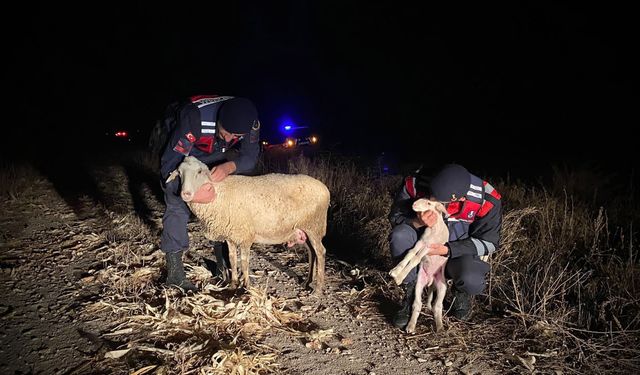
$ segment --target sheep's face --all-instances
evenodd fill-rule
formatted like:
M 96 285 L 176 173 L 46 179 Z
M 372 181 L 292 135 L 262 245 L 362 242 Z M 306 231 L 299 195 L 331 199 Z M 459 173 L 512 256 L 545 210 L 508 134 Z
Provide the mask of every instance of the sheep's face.
M 185 202 L 202 203 L 207 203 L 213 201 L 216 195 L 210 176 L 210 171 L 206 165 L 194 157 L 188 155 L 175 171 L 174 170 L 166 181 L 169 182 L 179 175 L 181 182 L 181 197 Z
M 447 215 L 447 211 L 443 204 L 437 201 L 433 201 L 423 198 L 422 198 L 415 201 L 412 206 L 412 209 L 417 212 L 423 212 L 428 210 L 432 210 L 439 213 Z

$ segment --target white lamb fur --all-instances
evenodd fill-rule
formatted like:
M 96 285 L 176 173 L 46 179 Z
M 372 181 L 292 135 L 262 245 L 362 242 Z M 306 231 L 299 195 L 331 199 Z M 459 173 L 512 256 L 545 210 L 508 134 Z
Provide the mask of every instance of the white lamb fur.
M 419 272 L 415 288 L 415 295 L 412 307 L 412 314 L 406 329 L 407 333 L 414 333 L 417 320 L 422 307 L 422 294 L 424 287 L 428 287 L 427 305 L 429 310 L 433 311 L 437 332 L 443 329 L 442 317 L 443 301 L 447 288 L 447 284 L 444 274 L 447 258 L 439 255 L 426 255 L 430 244 L 443 244 L 447 242 L 449 237 L 448 228 L 441 215 L 446 214 L 446 210 L 441 203 L 419 198 L 412 206 L 413 210 L 417 212 L 432 210 L 437 213 L 436 225 L 428 227 L 412 249 L 408 252 L 400 263 L 389 272 L 397 284 L 401 284 L 410 271 L 420 264 Z M 436 291 L 436 298 L 432 305 L 434 291 Z
M 171 175 L 167 183 L 179 175 L 182 183 L 181 191 L 182 197 L 196 217 L 200 219 L 205 228 L 205 235 L 208 239 L 216 241 L 226 241 L 229 247 L 229 256 L 231 272 L 231 287 L 238 287 L 237 248 L 240 253 L 241 269 L 245 287 L 249 287 L 249 254 L 252 243 L 269 244 L 305 244 L 309 254 L 309 271 L 306 286 L 312 286 L 316 294 L 321 293 L 324 282 L 325 260 L 326 251 L 321 241 L 326 233 L 327 212 L 330 200 L 329 190 L 322 182 L 307 175 L 269 174 L 257 176 L 230 175 L 221 182 L 211 183 L 210 172 L 207 166 L 194 157 L 188 156 Z M 209 203 L 194 203 L 190 201 L 203 184 L 211 184 L 215 192 L 215 199 Z

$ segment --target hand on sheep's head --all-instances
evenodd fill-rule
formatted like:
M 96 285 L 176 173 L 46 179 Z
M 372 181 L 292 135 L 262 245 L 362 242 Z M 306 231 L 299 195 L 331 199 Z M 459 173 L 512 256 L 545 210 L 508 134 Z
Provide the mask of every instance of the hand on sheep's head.
M 230 161 L 221 164 L 215 167 L 211 171 L 211 182 L 219 182 L 225 179 L 229 175 L 236 171 L 236 166 L 234 162 Z
M 447 214 L 444 206 L 441 202 L 433 201 L 422 198 L 414 202 L 412 206 L 413 210 L 416 211 L 416 218 L 414 221 L 414 227 L 419 228 L 424 226 L 433 227 L 436 223 L 439 214 Z

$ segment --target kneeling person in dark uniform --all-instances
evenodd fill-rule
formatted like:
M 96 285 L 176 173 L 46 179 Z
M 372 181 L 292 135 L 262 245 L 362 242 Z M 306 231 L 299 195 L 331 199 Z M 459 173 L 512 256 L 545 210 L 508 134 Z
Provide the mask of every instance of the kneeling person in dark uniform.
M 419 198 L 427 198 L 442 202 L 447 209 L 449 217 L 445 219 L 449 230 L 449 241 L 443 245 L 431 245 L 430 255 L 440 255 L 448 258 L 445 270 L 445 277 L 453 281 L 453 304 L 450 310 L 454 317 L 465 321 L 470 317 L 472 296 L 482 293 L 485 287 L 485 277 L 489 270 L 489 265 L 480 258 L 490 254 L 498 248 L 501 233 L 502 213 L 501 196 L 489 183 L 470 173 L 462 165 L 450 164 L 445 166 L 433 176 L 426 176 L 420 172 L 406 177 L 402 186 L 397 193 L 389 215 L 389 219 L 393 227 L 390 237 L 390 250 L 395 262 L 400 262 L 421 236 L 425 228 L 433 226 L 436 220 L 436 212 L 428 211 L 418 215 L 411 209 L 412 203 Z M 396 314 L 392 322 L 399 328 L 404 328 L 410 319 L 418 268 L 409 273 L 402 284 L 405 292 L 401 308 Z
M 260 125 L 256 108 L 249 99 L 229 96 L 204 95 L 192 97 L 185 101 L 168 105 L 162 125 L 169 136 L 161 157 L 160 168 L 166 208 L 163 218 L 163 225 L 161 239 L 161 249 L 165 253 L 167 266 L 167 285 L 174 285 L 191 291 L 198 290 L 186 277 L 181 255 L 189 248 L 187 226 L 191 212 L 180 196 L 180 179 L 177 178 L 167 184 L 165 182 L 171 172 L 176 169 L 186 156 L 193 156 L 209 166 L 217 166 L 211 175 L 212 181 L 219 182 L 231 174 L 248 174 L 255 168 L 259 155 L 259 133 Z M 219 272 L 226 275 L 226 248 L 222 242 L 215 242 L 214 247 Z M 213 197 L 196 195 L 192 201 L 198 203 L 210 201 Z

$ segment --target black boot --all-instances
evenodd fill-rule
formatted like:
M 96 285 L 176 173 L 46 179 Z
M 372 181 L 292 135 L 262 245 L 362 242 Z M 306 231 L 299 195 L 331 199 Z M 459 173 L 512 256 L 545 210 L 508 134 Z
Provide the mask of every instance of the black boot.
M 463 321 L 467 321 L 471 318 L 472 301 L 472 297 L 468 293 L 459 290 L 454 287 L 452 290 L 454 300 L 451 309 L 451 315 L 456 318 Z
M 186 291 L 198 291 L 197 287 L 190 282 L 186 277 L 182 260 L 182 251 L 177 252 L 169 252 L 165 253 L 167 270 L 167 277 L 166 284 L 179 287 Z
M 413 281 L 403 285 L 404 292 L 404 296 L 400 310 L 398 310 L 393 318 L 393 325 L 401 329 L 404 329 L 408 323 L 411 317 L 413 301 L 414 301 L 416 281 Z

